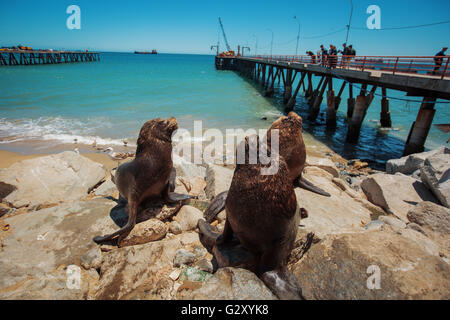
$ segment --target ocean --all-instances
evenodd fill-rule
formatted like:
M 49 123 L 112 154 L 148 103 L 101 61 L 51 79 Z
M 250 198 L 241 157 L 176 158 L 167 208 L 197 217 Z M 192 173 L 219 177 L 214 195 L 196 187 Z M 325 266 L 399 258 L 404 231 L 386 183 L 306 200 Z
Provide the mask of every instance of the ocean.
M 225 129 L 267 129 L 273 121 L 283 114 L 282 91 L 276 89 L 275 97 L 265 98 L 261 87 L 231 71 L 217 71 L 214 66 L 214 56 L 208 55 L 163 54 L 153 55 L 137 55 L 130 53 L 101 53 L 101 61 L 71 64 L 0 67 L 0 149 L 26 153 L 48 153 L 70 148 L 76 138 L 79 145 L 90 146 L 94 141 L 99 145 L 123 146 L 124 140 L 134 144 L 140 128 L 147 119 L 176 117 L 180 127 L 192 131 L 195 120 L 201 120 L 203 129 L 216 128 L 225 133 Z M 308 107 L 300 96 L 295 109 L 304 119 L 305 139 L 309 147 L 314 148 L 321 145 L 325 145 L 348 159 L 358 158 L 366 160 L 381 168 L 386 160 L 401 156 L 411 124 L 415 119 L 420 105 L 391 99 L 391 114 L 394 130 L 384 131 L 379 129 L 380 98 L 376 97 L 369 109 L 357 144 L 345 143 L 346 125 L 346 95 L 344 94 L 338 116 L 338 128 L 334 131 L 327 131 L 325 125 L 325 98 L 322 107 L 321 116 L 313 123 L 306 121 Z M 449 136 L 432 127 L 425 147 L 430 149 L 444 145 Z M 450 110 L 447 104 L 438 104 L 434 123 L 450 123 Z M 388 91 L 390 97 L 407 98 L 400 92 Z M 338 80 L 334 85 L 336 92 L 340 85 Z

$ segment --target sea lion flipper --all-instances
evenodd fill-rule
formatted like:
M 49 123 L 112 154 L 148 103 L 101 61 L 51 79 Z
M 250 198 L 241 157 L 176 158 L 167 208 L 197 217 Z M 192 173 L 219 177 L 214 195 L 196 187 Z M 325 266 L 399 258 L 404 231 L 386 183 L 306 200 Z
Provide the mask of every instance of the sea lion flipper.
M 122 228 L 115 232 L 111 234 L 103 236 L 97 236 L 93 238 L 93 241 L 97 243 L 97 244 L 101 244 L 107 241 L 114 240 L 112 239 L 118 238 L 118 243 L 120 247 L 120 240 L 121 240 L 129 234 L 134 227 L 136 223 L 137 209 L 137 203 L 133 200 L 128 203 L 128 209 L 127 207 L 128 215 L 128 220 L 125 226 L 122 227 Z
M 260 277 L 267 287 L 281 300 L 305 300 L 302 294 L 302 290 L 297 280 L 293 274 L 286 269 L 280 270 L 274 270 L 266 272 Z
M 297 186 L 306 190 L 310 191 L 314 193 L 328 197 L 331 197 L 331 195 L 327 192 L 313 185 L 312 183 L 305 179 L 301 177 L 301 178 L 295 180 L 295 184 L 296 188 Z
M 179 202 L 182 201 L 194 198 L 192 195 L 180 194 L 173 192 L 169 192 L 165 198 L 164 200 L 168 203 L 170 204 L 174 204 Z
M 225 205 L 227 196 L 228 195 L 228 191 L 224 191 L 216 196 L 208 207 L 204 213 L 204 218 L 205 218 L 207 222 L 211 223 L 219 213 L 225 209 Z
M 198 224 L 199 232 L 201 236 L 201 241 L 207 248 L 212 249 L 220 235 L 221 234 L 215 231 L 214 231 L 212 227 L 209 223 L 202 219 L 199 219 Z

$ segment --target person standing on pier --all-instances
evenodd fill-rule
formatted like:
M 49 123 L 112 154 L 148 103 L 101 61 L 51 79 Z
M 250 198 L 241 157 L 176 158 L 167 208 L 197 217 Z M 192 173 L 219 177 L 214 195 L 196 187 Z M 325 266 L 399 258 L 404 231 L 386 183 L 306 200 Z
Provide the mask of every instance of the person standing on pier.
M 321 58 L 322 56 L 321 62 L 322 66 L 326 66 L 327 62 L 328 52 L 324 47 L 323 45 L 320 46 L 321 52 L 320 50 L 321 54 Z
M 311 57 L 311 64 L 316 64 L 316 56 L 312 51 L 308 51 L 305 53 Z
M 338 60 L 336 48 L 334 45 L 330 44 L 330 50 L 328 51 L 329 55 L 329 65 L 330 69 L 332 69 L 336 68 L 337 64 L 337 58 Z
M 343 50 L 339 50 L 338 53 L 342 53 L 342 65 L 345 67 L 343 68 L 347 68 L 350 60 L 350 57 L 349 57 L 351 54 L 349 47 L 348 48 L 345 42 L 343 45 Z
M 436 54 L 434 58 L 435 63 L 435 67 L 433 71 L 433 75 L 437 74 L 437 72 L 440 68 L 443 62 L 443 57 L 447 56 L 445 54 L 448 48 L 446 47 L 444 47 L 441 51 Z
M 349 57 L 348 58 L 348 65 L 350 65 L 352 59 L 356 56 L 356 52 L 352 45 L 349 45 L 348 48 Z

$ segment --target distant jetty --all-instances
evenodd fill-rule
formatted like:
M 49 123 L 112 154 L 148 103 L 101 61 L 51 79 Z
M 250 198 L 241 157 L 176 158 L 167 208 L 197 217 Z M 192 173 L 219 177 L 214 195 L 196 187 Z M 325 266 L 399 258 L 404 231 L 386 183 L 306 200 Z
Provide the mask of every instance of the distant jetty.
M 157 54 L 157 50 L 153 49 L 155 50 L 150 51 L 152 52 L 146 51 L 136 51 L 133 53 L 138 54 Z
M 28 47 L 15 48 L 0 48 L 0 66 L 32 65 L 43 64 L 54 64 L 80 62 L 87 62 L 100 61 L 100 56 L 99 52 L 81 51 L 55 51 L 51 49 L 39 50 L 34 50 Z

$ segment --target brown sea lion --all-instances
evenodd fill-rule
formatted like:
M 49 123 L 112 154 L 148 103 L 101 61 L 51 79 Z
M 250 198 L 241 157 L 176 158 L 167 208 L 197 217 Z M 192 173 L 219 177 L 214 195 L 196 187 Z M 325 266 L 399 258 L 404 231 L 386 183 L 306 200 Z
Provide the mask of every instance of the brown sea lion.
M 192 197 L 185 195 L 175 195 L 171 193 L 174 189 L 175 172 L 173 167 L 172 156 L 172 133 L 179 128 L 175 118 L 171 118 L 167 120 L 157 119 L 147 121 L 141 128 L 137 142 L 136 156 L 134 160 L 119 166 L 114 176 L 113 181 L 119 190 L 121 201 L 127 201 L 128 223 L 119 230 L 109 235 L 102 236 L 98 236 L 93 239 L 96 243 L 100 243 L 111 240 L 118 237 L 118 243 L 129 234 L 136 224 L 136 220 L 139 205 L 147 200 L 162 197 L 165 202 L 173 203 Z
M 330 197 L 330 194 L 316 187 L 302 177 L 302 173 L 306 164 L 306 147 L 302 135 L 302 118 L 294 112 L 290 112 L 287 116 L 282 116 L 273 123 L 267 132 L 267 142 L 270 147 L 271 143 L 271 134 L 272 130 L 279 130 L 279 153 L 285 160 L 289 169 L 291 180 L 293 181 L 294 185 L 315 193 L 325 196 Z
M 199 227 L 202 237 L 207 237 L 206 242 L 221 245 L 233 243 L 233 235 L 235 235 L 241 244 L 256 257 L 250 269 L 265 282 L 268 287 L 281 299 L 302 299 L 301 289 L 295 278 L 287 269 L 287 261 L 294 244 L 300 220 L 300 214 L 294 189 L 286 162 L 281 155 L 279 159 L 279 169 L 274 175 L 261 175 L 261 168 L 271 165 L 253 164 L 248 164 L 249 139 L 245 137 L 246 160 L 244 164 L 237 164 L 226 201 L 226 208 L 227 216 L 223 234 L 218 237 L 205 220 L 199 220 Z
M 271 134 L 272 130 L 277 129 L 279 130 L 279 153 L 285 160 L 289 169 L 289 174 L 292 182 L 296 187 L 300 187 L 307 190 L 330 198 L 330 194 L 317 187 L 302 177 L 302 173 L 306 163 L 306 147 L 303 140 L 302 133 L 302 118 L 294 112 L 290 112 L 287 116 L 282 116 L 274 122 L 268 130 L 265 139 L 270 148 L 271 142 Z M 210 205 L 203 214 L 207 222 L 212 222 L 217 214 L 224 210 L 228 191 L 224 191 L 215 197 Z

